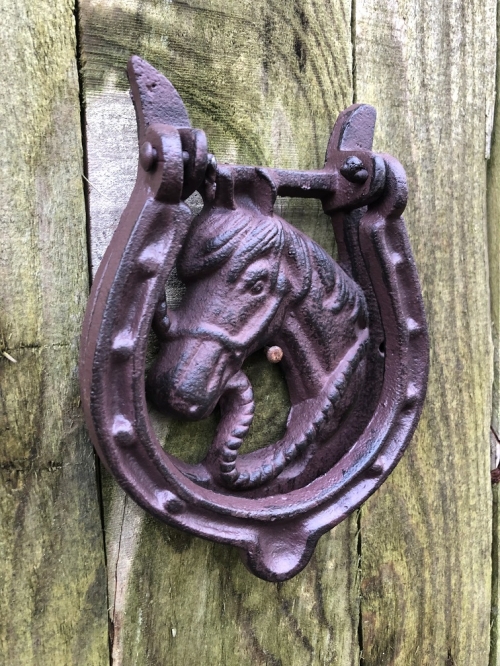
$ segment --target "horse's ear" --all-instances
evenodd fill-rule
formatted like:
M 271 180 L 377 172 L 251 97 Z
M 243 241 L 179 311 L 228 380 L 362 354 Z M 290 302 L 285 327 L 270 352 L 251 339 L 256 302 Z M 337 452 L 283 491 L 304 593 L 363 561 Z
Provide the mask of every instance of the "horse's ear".
M 286 224 L 285 233 L 284 262 L 281 267 L 290 286 L 290 290 L 295 301 L 299 300 L 308 294 L 311 286 L 312 270 L 309 250 L 306 239 Z
M 265 217 L 273 216 L 273 209 L 277 194 L 276 186 L 267 170 L 259 167 L 253 168 L 234 166 L 219 165 L 217 169 L 216 182 L 216 191 L 214 205 L 218 207 L 222 207 L 233 210 L 240 206 L 257 208 Z
M 266 216 L 273 216 L 273 210 L 277 195 L 277 187 L 265 168 L 255 168 L 255 180 L 252 197 L 253 200 L 258 209 Z
M 216 184 L 214 206 L 226 208 L 233 211 L 236 207 L 235 198 L 235 190 L 234 175 L 232 169 L 225 165 L 219 165 L 216 174 Z

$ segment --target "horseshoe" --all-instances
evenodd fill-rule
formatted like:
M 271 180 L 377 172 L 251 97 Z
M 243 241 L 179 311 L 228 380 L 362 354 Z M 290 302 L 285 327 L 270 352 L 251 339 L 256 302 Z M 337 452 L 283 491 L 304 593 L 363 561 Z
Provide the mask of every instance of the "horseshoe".
M 376 110 L 367 105 L 352 105 L 340 115 L 332 132 L 323 169 L 308 172 L 226 165 L 219 168 L 208 151 L 204 132 L 192 128 L 181 98 L 168 80 L 136 55 L 129 60 L 128 71 L 137 118 L 140 152 L 136 184 L 93 283 L 83 326 L 80 359 L 81 395 L 87 426 L 98 455 L 123 489 L 147 511 L 169 525 L 240 549 L 244 563 L 254 574 L 268 581 L 283 581 L 299 573 L 309 561 L 319 537 L 346 518 L 378 488 L 398 463 L 418 423 L 425 395 L 428 371 L 428 338 L 420 287 L 402 215 L 408 197 L 404 170 L 392 156 L 371 153 Z M 251 419 L 251 387 L 237 374 L 246 352 L 265 346 L 266 337 L 289 303 L 303 304 L 307 287 L 306 267 L 312 263 L 312 289 L 322 261 L 332 274 L 329 308 L 342 307 L 352 325 L 345 335 L 362 341 L 358 371 L 350 346 L 336 356 L 329 374 L 314 399 L 297 395 L 289 420 L 287 447 L 304 424 L 304 442 L 283 466 L 248 488 L 231 487 L 229 478 L 240 460 L 228 444 L 231 434 L 211 449 L 203 466 L 189 466 L 162 449 L 148 417 L 145 384 L 146 345 L 152 324 L 165 341 L 170 394 L 178 389 L 169 351 L 189 334 L 194 354 L 208 355 L 223 347 L 233 374 L 225 379 L 226 367 L 221 369 L 219 398 L 231 389 Z M 189 253 L 188 242 L 206 218 L 229 227 L 220 247 L 210 247 L 216 262 L 230 245 L 235 257 L 243 252 L 231 239 L 233 220 L 258 218 L 262 230 L 273 215 L 273 205 L 276 195 L 317 197 L 331 218 L 339 252 L 339 265 L 333 269 L 312 242 L 278 218 L 278 239 L 260 262 L 272 267 L 266 279 L 253 277 L 248 293 L 260 299 L 259 289 L 275 289 L 262 304 L 263 331 L 252 318 L 247 330 L 233 334 L 211 320 L 196 328 L 171 318 L 162 301 L 166 281 L 179 255 Z M 185 200 L 196 189 L 203 194 L 206 209 L 195 221 Z M 281 246 L 288 248 L 283 271 L 270 275 Z M 266 452 L 241 458 L 242 467 L 261 464 Z M 334 406 L 324 401 L 338 381 L 343 391 Z M 229 434 L 236 408 L 228 401 Z M 209 270 L 201 262 L 200 275 Z M 191 410 L 201 412 L 194 400 Z M 311 374 L 310 385 L 320 380 Z M 352 380 L 360 390 L 349 389 Z

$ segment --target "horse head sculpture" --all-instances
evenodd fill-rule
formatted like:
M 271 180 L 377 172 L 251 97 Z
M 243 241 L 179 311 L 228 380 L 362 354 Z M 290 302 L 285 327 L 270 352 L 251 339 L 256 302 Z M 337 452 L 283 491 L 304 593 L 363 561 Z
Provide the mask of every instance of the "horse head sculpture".
M 101 458 L 123 488 L 146 510 L 169 524 L 207 538 L 239 547 L 246 565 L 259 577 L 273 581 L 289 579 L 306 565 L 320 536 L 353 511 L 386 479 L 402 455 L 418 422 L 425 394 L 428 366 L 428 341 L 419 284 L 403 220 L 407 194 L 404 170 L 393 157 L 371 153 L 376 110 L 366 105 L 352 105 L 338 117 L 328 146 L 324 168 L 314 171 L 292 171 L 248 166 L 216 165 L 202 131 L 192 129 L 182 101 L 170 82 L 144 61 L 134 56 L 129 63 L 129 75 L 138 123 L 140 154 L 136 186 L 94 280 L 82 334 L 80 366 L 82 401 L 91 438 Z M 251 353 L 271 345 L 280 347 L 291 404 L 285 433 L 279 441 L 242 456 L 238 452 L 252 422 L 254 407 L 252 388 L 241 366 Z M 202 463 L 189 465 L 162 449 L 148 417 L 146 394 L 158 409 L 185 419 L 202 419 L 220 406 L 218 429 Z M 338 263 L 313 241 L 273 212 L 278 195 L 318 198 L 331 219 L 338 250 Z M 179 307 L 171 310 L 165 298 L 165 283 L 175 264 L 187 290 Z M 160 341 L 159 352 L 145 378 L 147 339 L 152 326 Z M 194 219 L 184 200 L 197 189 L 204 199 L 204 209 Z
M 177 261 L 177 273 L 186 285 L 186 293 L 179 307 L 170 313 L 164 300 L 160 304 L 155 329 L 161 341 L 160 351 L 147 377 L 148 396 L 158 409 L 188 419 L 205 418 L 221 402 L 223 418 L 205 463 L 197 470 L 198 478 L 207 484 L 211 474 L 213 483 L 236 489 L 250 489 L 271 481 L 301 455 L 301 464 L 294 467 L 293 476 L 303 475 L 313 441 L 318 445 L 337 430 L 348 410 L 352 409 L 365 379 L 365 358 L 369 338 L 367 305 L 362 289 L 322 248 L 273 212 L 274 188 L 264 172 L 246 175 L 259 184 L 259 199 L 236 196 L 230 171 L 218 173 L 215 199 L 194 219 Z M 283 349 L 283 368 L 289 389 L 291 404 L 287 433 L 280 442 L 237 460 L 239 449 L 252 421 L 254 406 L 251 384 L 241 369 L 243 361 L 257 350 L 273 344 Z M 337 460 L 343 452 L 342 442 L 336 441 Z M 243 191 L 253 192 L 248 185 Z

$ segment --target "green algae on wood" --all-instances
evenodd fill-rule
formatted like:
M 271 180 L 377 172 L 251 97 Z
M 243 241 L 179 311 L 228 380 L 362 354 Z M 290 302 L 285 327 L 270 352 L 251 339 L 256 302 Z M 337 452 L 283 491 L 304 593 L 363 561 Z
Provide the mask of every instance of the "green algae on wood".
M 363 508 L 361 517 L 362 641 L 365 666 L 474 666 L 488 663 L 491 577 L 491 503 L 489 433 L 491 413 L 492 355 L 488 274 L 486 200 L 486 145 L 492 101 L 495 52 L 495 0 L 450 3 L 439 0 L 368 0 L 356 3 L 355 25 L 356 99 L 375 105 L 378 111 L 375 150 L 385 150 L 399 158 L 407 170 L 410 196 L 405 216 L 423 290 L 431 341 L 431 366 L 428 392 L 422 420 L 409 450 L 391 477 Z
M 83 194 L 79 91 L 75 53 L 76 41 L 73 3 L 59 0 L 32 2 L 20 0 L 3 2 L 0 41 L 2 53 L 0 123 L 0 177 L 3 191 L 0 200 L 0 269 L 2 288 L 0 294 L 0 525 L 0 662 L 7 665 L 34 666 L 80 664 L 99 666 L 108 663 L 105 570 L 93 452 L 84 430 L 79 403 L 77 368 L 79 335 L 88 289 L 85 210 Z
M 499 97 L 500 71 L 497 50 L 496 87 L 495 110 L 487 178 L 488 243 L 492 334 L 494 347 L 492 412 L 490 437 L 491 445 L 491 469 L 500 466 L 500 120 Z M 492 593 L 490 656 L 489 666 L 500 666 L 500 534 L 500 488 L 497 483 L 493 488 L 493 504 Z M 497 40 L 498 38 L 499 17 L 497 15 Z

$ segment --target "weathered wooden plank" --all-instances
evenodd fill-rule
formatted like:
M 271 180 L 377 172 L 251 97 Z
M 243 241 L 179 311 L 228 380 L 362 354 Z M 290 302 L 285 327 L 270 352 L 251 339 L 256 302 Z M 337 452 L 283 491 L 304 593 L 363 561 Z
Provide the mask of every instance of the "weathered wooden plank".
M 306 168 L 321 165 L 328 136 L 337 113 L 352 101 L 350 22 L 350 3 L 346 0 L 281 2 L 208 0 L 163 4 L 137 2 L 85 0 L 81 3 L 82 40 L 85 60 L 84 77 L 88 140 L 92 252 L 95 269 L 134 182 L 136 157 L 135 123 L 124 71 L 128 55 L 138 53 L 171 78 L 188 107 L 193 125 L 204 128 L 218 160 Z M 104 484 L 107 496 L 107 540 L 111 616 L 113 623 L 113 664 L 156 664 L 295 665 L 358 663 L 357 525 L 355 516 L 322 540 L 309 569 L 289 583 L 274 585 L 257 580 L 246 571 L 233 551 L 187 536 L 148 519 L 109 480 Z M 258 411 L 249 447 L 277 438 L 286 419 L 287 397 L 281 376 L 262 359 L 253 359 L 247 368 L 256 390 Z M 189 460 L 199 458 L 213 434 L 213 421 L 203 424 L 164 423 L 156 416 L 158 431 L 168 432 L 166 444 L 171 451 Z M 282 202 L 285 215 L 333 252 L 332 230 L 315 202 Z
M 485 140 L 492 107 L 495 51 L 495 5 L 494 1 L 388 0 L 357 0 L 355 22 L 356 93 L 358 100 L 374 104 L 380 113 L 375 148 L 399 156 L 409 175 L 410 200 L 406 217 L 423 288 L 431 339 L 431 371 L 427 402 L 417 436 L 395 474 L 362 510 L 362 636 L 364 663 L 372 666 L 475 665 L 488 663 L 491 577 L 491 507 L 489 433 L 491 410 L 492 357 L 487 249 Z
M 491 468 L 497 468 L 500 462 L 500 125 L 499 102 L 500 69 L 498 65 L 498 52 L 497 55 L 496 84 L 496 100 L 493 131 L 491 145 L 491 156 L 489 164 L 487 186 L 488 234 L 491 305 L 491 316 L 494 351 L 493 396 L 492 405 L 491 434 Z M 493 537 L 492 560 L 493 567 L 492 596 L 490 666 L 500 666 L 500 618 L 499 613 L 500 599 L 500 487 L 496 483 L 493 487 Z M 497 39 L 498 35 L 498 15 L 497 17 Z
M 499 500 L 499 485 L 495 483 L 492 488 L 493 502 L 493 524 L 492 565 L 492 595 L 491 618 L 490 629 L 491 633 L 490 640 L 490 653 L 489 666 L 499 666 L 500 662 L 499 627 L 499 603 L 500 599 L 499 580 L 499 572 L 500 568 L 499 563 L 500 559 L 499 544 L 500 521 Z
M 0 562 L 0 663 L 8 665 L 52 665 L 85 664 L 100 666 L 108 662 L 107 627 L 104 558 L 93 454 L 81 421 L 77 372 L 77 345 L 88 285 L 84 200 L 81 175 L 82 165 L 79 94 L 75 52 L 76 42 L 73 3 L 65 0 L 37 1 L 7 0 L 1 1 L 0 50 L 2 54 L 0 122 L 0 271 L 2 287 L 0 294 Z

